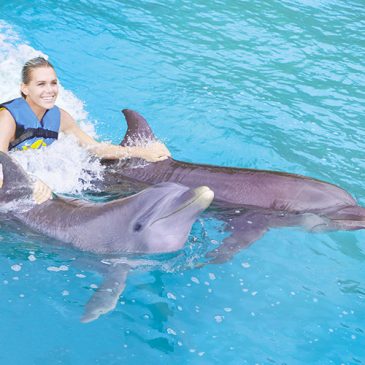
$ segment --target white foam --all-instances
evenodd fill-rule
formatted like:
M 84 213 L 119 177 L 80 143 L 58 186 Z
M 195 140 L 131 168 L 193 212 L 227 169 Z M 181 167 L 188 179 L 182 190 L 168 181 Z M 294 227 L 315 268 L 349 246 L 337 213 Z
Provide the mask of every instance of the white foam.
M 40 179 L 49 185 L 52 190 L 59 193 L 79 193 L 85 189 L 93 189 L 92 183 L 93 179 L 101 179 L 103 168 L 99 160 L 93 159 L 89 153 L 78 145 L 75 139 L 71 136 L 60 135 L 60 138 L 49 146 L 41 150 L 29 150 L 10 153 L 28 173 L 33 175 Z
M 77 193 L 84 189 L 92 188 L 91 181 L 95 176 L 100 178 L 102 170 L 100 163 L 93 160 L 87 152 L 80 148 L 73 138 L 60 136 L 61 139 L 42 151 L 30 151 L 13 154 L 27 172 L 33 174 L 44 181 L 56 192 L 71 193 Z M 19 87 L 21 80 L 21 68 L 26 61 L 34 57 L 41 56 L 48 58 L 46 54 L 30 46 L 16 34 L 10 25 L 0 20 L 0 97 L 3 102 L 20 96 Z M 88 115 L 81 100 L 76 97 L 71 91 L 63 89 L 61 82 L 57 105 L 70 113 L 78 123 L 81 129 L 90 135 L 96 137 L 93 125 L 88 119 Z M 93 171 L 93 175 L 87 174 L 86 170 Z
M 52 272 L 67 271 L 69 270 L 68 266 L 64 265 L 62 265 L 58 267 L 54 266 L 47 267 L 47 270 Z
M 128 265 L 130 268 L 143 267 L 151 267 L 160 266 L 160 262 L 156 260 L 146 259 L 133 259 L 126 257 L 122 257 L 120 258 L 116 258 L 104 259 L 101 261 L 103 264 L 115 266 L 117 265 L 124 264 Z
M 13 212 L 22 213 L 26 212 L 34 207 L 34 201 L 30 198 L 25 198 L 23 199 L 17 199 L 6 203 L 2 203 L 0 207 L 0 213 L 4 213 Z

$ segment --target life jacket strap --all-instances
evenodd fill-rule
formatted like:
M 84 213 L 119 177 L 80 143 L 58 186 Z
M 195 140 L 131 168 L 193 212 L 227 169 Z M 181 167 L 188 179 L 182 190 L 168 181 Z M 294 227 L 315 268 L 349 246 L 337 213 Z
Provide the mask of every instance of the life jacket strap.
M 9 149 L 13 149 L 13 148 L 27 140 L 37 137 L 45 138 L 58 139 L 58 132 L 53 131 L 41 128 L 26 128 L 21 135 L 9 144 Z

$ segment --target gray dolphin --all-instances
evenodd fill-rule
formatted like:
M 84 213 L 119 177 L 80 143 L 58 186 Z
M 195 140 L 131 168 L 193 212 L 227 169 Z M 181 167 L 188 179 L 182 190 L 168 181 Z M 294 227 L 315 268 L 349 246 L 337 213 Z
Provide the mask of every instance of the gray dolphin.
M 188 163 L 169 158 L 160 162 L 144 165 L 135 159 L 116 161 L 106 160 L 102 162 L 106 165 L 105 184 L 110 186 L 129 181 L 136 181 L 149 184 L 155 184 L 165 181 L 180 183 L 193 188 L 201 184 L 209 186 L 215 193 L 214 205 L 219 208 L 232 209 L 235 214 L 223 214 L 222 210 L 216 211 L 215 215 L 229 223 L 227 227 L 233 233 L 215 253 L 224 259 L 229 258 L 233 253 L 257 239 L 271 227 L 291 225 L 298 225 L 313 231 L 319 231 L 341 229 L 346 230 L 361 229 L 365 228 L 365 209 L 357 205 L 353 197 L 338 186 L 319 180 L 299 175 L 279 172 Z M 136 112 L 128 109 L 123 110 L 128 125 L 128 129 L 121 145 L 133 145 L 156 139 L 146 120 Z M 234 207 L 243 208 L 238 210 Z
M 6 154 L 0 152 L 0 164 L 3 170 L 3 185 L 0 189 L 0 211 L 8 218 L 14 218 L 32 229 L 66 244 L 66 246 L 98 254 L 111 255 L 130 253 L 144 253 L 148 254 L 172 252 L 181 249 L 186 241 L 191 228 L 198 215 L 209 206 L 213 198 L 213 192 L 208 188 L 203 186 L 192 189 L 182 185 L 173 183 L 162 183 L 144 190 L 133 196 L 104 203 L 93 203 L 54 195 L 53 198 L 37 206 L 32 200 L 32 183 L 25 171 Z M 108 274 L 103 285 L 95 294 L 86 307 L 86 311 L 83 321 L 90 321 L 113 308 L 125 284 L 125 265 L 107 270 Z

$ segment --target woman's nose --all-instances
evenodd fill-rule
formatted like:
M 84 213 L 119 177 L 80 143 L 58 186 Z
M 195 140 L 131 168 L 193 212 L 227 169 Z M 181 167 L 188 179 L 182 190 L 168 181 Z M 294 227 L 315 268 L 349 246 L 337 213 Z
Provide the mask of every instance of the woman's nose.
M 54 92 L 56 90 L 55 86 L 51 84 L 47 84 L 46 87 L 46 91 L 49 92 Z

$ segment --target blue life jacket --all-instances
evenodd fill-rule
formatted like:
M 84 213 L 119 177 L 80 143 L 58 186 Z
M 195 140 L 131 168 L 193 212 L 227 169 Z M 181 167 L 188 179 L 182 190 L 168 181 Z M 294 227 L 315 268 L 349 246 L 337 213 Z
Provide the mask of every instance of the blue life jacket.
M 57 139 L 60 126 L 60 109 L 56 106 L 46 111 L 42 119 L 39 121 L 34 112 L 24 98 L 21 97 L 16 99 L 0 104 L 0 110 L 4 108 L 10 112 L 16 123 L 16 133 L 15 140 L 9 143 L 9 150 L 14 149 L 25 150 L 30 148 L 37 149 L 41 147 L 49 145 Z

